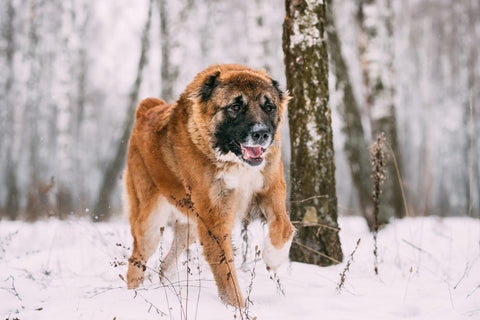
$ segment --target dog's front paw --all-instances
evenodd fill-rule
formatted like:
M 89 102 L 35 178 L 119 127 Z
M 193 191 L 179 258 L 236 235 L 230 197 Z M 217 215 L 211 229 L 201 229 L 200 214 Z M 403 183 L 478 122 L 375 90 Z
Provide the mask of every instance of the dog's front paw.
M 266 265 L 275 272 L 279 266 L 288 260 L 289 252 L 293 237 L 293 233 L 288 240 L 284 244 L 284 245 L 278 248 L 278 247 L 273 246 L 269 234 L 265 239 L 264 249 L 263 251 L 262 258 Z
M 144 279 L 144 273 L 137 270 L 133 268 L 132 268 L 128 270 L 127 275 L 127 285 L 128 289 L 135 289 L 137 288 L 143 283 Z

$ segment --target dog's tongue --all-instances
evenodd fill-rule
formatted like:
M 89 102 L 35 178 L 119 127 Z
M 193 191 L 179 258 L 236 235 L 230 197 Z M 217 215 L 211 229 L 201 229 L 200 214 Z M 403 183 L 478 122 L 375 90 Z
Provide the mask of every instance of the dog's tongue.
M 258 159 L 263 157 L 263 152 L 261 147 L 259 146 L 253 147 L 249 147 L 242 145 L 241 146 L 243 157 L 247 160 L 253 160 Z

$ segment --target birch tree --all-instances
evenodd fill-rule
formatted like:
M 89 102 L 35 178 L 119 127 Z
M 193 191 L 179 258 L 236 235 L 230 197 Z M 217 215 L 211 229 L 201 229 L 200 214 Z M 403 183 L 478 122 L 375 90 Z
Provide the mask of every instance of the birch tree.
M 372 214 L 373 210 L 371 198 L 372 186 L 370 162 L 368 152 L 368 145 L 362 123 L 362 116 L 360 108 L 354 93 L 346 62 L 343 56 L 341 42 L 337 33 L 335 25 L 335 18 L 332 6 L 332 0 L 327 0 L 326 25 L 326 30 L 328 38 L 328 49 L 331 69 L 336 79 L 335 87 L 340 93 L 341 99 L 336 107 L 337 107 L 343 121 L 343 126 L 342 130 L 345 135 L 344 151 L 349 164 L 352 181 L 357 192 L 357 196 L 361 212 L 366 220 L 370 230 L 373 230 L 373 226 L 374 220 Z
M 325 3 L 312 0 L 286 0 L 286 15 L 283 27 L 283 48 L 285 56 L 287 87 L 293 97 L 289 104 L 289 124 L 291 139 L 291 175 L 292 183 L 290 216 L 298 229 L 290 253 L 291 260 L 321 265 L 328 265 L 341 262 L 343 256 L 338 235 L 337 212 L 337 201 L 335 183 L 335 170 L 330 109 L 328 105 L 329 100 L 328 83 L 328 63 L 327 44 L 325 40 Z

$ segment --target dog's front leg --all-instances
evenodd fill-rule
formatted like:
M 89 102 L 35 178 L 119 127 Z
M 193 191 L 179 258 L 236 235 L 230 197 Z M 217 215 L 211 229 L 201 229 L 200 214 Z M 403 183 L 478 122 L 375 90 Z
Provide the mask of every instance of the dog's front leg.
M 213 206 L 208 205 L 204 205 L 199 208 L 197 227 L 198 237 L 203 247 L 203 253 L 206 259 L 209 264 L 215 279 L 220 297 L 225 303 L 242 309 L 245 305 L 238 282 L 235 269 L 231 237 L 231 232 L 233 227 L 234 215 L 227 212 L 222 212 Z
M 279 175 L 277 179 L 271 185 L 266 191 L 259 194 L 259 203 L 260 207 L 266 216 L 268 225 L 268 233 L 265 239 L 262 257 L 268 268 L 274 271 L 283 263 L 288 260 L 288 256 L 295 229 L 291 223 L 287 214 L 285 205 L 286 195 L 286 188 L 283 176 Z

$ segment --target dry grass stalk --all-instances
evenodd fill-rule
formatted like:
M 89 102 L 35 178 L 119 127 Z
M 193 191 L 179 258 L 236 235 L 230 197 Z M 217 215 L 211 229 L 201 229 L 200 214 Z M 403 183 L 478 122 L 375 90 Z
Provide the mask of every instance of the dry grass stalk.
M 348 259 L 347 263 L 343 271 L 340 275 L 341 276 L 340 281 L 337 286 L 337 292 L 340 292 L 342 289 L 344 285 L 346 279 L 346 275 L 347 273 L 350 269 L 351 264 L 353 261 L 354 255 L 358 248 L 360 243 L 361 239 L 359 238 L 354 249 L 350 255 Z
M 386 140 L 385 134 L 381 133 L 377 139 L 370 149 L 370 155 L 372 162 L 372 173 L 373 183 L 374 187 L 372 197 L 374 208 L 373 214 L 374 216 L 373 236 L 374 240 L 374 271 L 378 276 L 378 255 L 377 236 L 379 227 L 378 223 L 379 211 L 380 196 L 382 193 L 382 187 L 386 178 L 386 164 L 388 159 L 388 155 L 384 152 L 384 147 Z
M 293 242 L 301 247 L 313 252 L 317 254 L 322 257 L 326 258 L 332 261 L 336 264 L 340 264 L 342 262 L 338 260 L 323 253 L 308 246 L 307 246 L 296 240 L 293 240 Z
M 394 152 L 391 146 L 388 142 L 385 142 L 388 148 L 389 152 L 393 159 L 396 172 L 400 187 L 402 195 L 403 203 L 404 201 L 405 213 L 406 217 L 410 217 L 409 209 L 407 203 L 406 196 L 403 184 L 403 180 L 401 176 L 400 171 L 396 157 Z
M 254 280 L 256 276 L 256 264 L 260 259 L 260 255 L 261 251 L 258 248 L 258 246 L 255 246 L 255 255 L 253 267 L 251 271 L 250 272 L 251 275 L 250 282 L 247 288 L 247 296 L 245 300 L 245 308 L 244 310 L 246 319 L 249 320 L 253 320 L 257 318 L 255 317 L 251 318 L 253 317 L 250 314 L 249 306 L 253 305 L 253 301 L 251 299 L 251 293 L 253 289 Z
M 10 287 L 0 287 L 1 290 L 5 290 L 16 297 L 21 303 L 23 300 L 20 296 L 15 286 L 15 279 L 11 274 L 5 281 L 11 280 L 11 284 Z
M 285 296 L 285 290 L 284 290 L 279 278 L 276 272 L 272 272 L 274 273 L 271 273 L 269 278 L 274 282 L 277 291 L 280 295 Z M 267 270 L 270 271 L 270 270 L 267 266 Z

